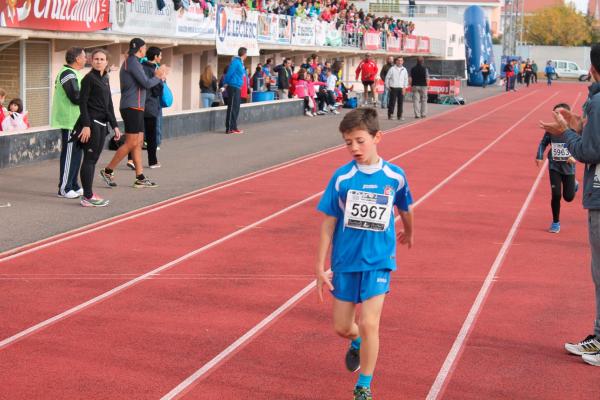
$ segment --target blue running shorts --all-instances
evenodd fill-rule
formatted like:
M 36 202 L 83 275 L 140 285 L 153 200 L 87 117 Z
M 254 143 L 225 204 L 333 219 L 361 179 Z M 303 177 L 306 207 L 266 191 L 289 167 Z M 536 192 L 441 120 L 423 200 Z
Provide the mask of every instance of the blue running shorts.
M 357 304 L 379 295 L 388 293 L 390 284 L 391 271 L 386 269 L 379 270 L 356 272 L 338 273 L 334 273 L 332 281 L 334 288 L 332 292 L 333 296 L 338 300 L 350 302 Z

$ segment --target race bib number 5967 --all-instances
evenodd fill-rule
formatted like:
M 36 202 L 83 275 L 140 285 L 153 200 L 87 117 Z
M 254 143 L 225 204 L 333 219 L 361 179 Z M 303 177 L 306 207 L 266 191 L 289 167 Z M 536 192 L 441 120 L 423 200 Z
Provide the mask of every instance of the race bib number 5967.
M 388 227 L 393 207 L 393 196 L 390 195 L 380 194 L 353 190 L 349 190 L 347 196 L 344 217 L 344 226 L 350 228 L 377 231 L 385 231 Z

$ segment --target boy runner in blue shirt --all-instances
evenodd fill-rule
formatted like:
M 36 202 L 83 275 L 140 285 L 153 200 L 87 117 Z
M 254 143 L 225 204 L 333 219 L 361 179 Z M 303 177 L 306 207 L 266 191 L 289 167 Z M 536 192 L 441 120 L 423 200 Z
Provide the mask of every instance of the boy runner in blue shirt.
M 372 108 L 360 108 L 347 113 L 339 127 L 353 161 L 339 168 L 332 177 L 318 206 L 318 210 L 326 214 L 321 230 L 316 269 L 318 297 L 323 302 L 323 286 L 327 287 L 334 296 L 333 316 L 335 332 L 339 335 L 352 341 L 346 355 L 346 367 L 353 372 L 362 369 L 354 390 L 354 400 L 372 400 L 370 387 L 379 349 L 379 324 L 385 297 L 390 285 L 390 272 L 396 269 L 396 240 L 411 248 L 413 243 L 413 214 L 411 208 L 413 201 L 405 175 L 402 169 L 381 159 L 377 152 L 377 145 L 382 139 L 376 110 Z M 394 224 L 394 205 L 398 209 L 405 230 L 396 235 Z M 331 244 L 331 271 L 325 271 L 326 255 Z M 356 321 L 356 306 L 362 302 L 360 321 Z

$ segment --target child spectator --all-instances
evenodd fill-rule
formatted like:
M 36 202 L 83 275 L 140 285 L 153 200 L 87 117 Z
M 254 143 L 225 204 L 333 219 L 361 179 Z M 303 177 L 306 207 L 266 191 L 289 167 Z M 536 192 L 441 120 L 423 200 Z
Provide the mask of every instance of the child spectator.
M 2 121 L 2 131 L 12 131 L 21 130 L 29 128 L 29 124 L 26 110 L 24 113 L 22 100 L 19 98 L 14 98 L 9 102 L 7 114 Z

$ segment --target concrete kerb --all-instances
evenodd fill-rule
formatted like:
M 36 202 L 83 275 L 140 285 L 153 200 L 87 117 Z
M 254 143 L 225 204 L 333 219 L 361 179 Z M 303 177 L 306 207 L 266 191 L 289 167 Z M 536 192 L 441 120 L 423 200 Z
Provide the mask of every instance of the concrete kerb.
M 0 168 L 12 167 L 56 158 L 60 156 L 61 140 L 60 129 L 54 129 L 47 127 L 31 128 L 24 132 L 14 133 L 3 133 L 0 137 Z M 209 132 L 225 132 L 226 106 L 185 111 L 163 117 L 162 134 L 163 139 L 185 136 Z M 303 101 L 299 99 L 287 99 L 283 100 L 249 103 L 241 106 L 238 122 L 241 127 L 245 124 L 261 122 L 303 115 L 304 110 Z M 123 133 L 122 121 L 119 121 L 119 125 Z

